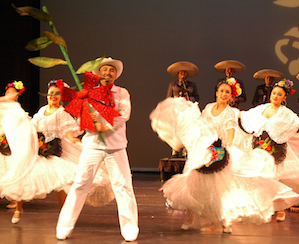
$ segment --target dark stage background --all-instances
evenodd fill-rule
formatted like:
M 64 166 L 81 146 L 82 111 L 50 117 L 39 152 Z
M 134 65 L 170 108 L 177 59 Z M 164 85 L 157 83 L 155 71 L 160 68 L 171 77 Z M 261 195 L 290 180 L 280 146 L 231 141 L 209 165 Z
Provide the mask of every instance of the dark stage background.
M 132 105 L 132 115 L 128 123 L 129 155 L 132 169 L 148 171 L 157 170 L 159 159 L 170 155 L 171 149 L 157 137 L 150 127 L 149 115 L 159 101 L 165 98 L 169 81 L 176 79 L 165 72 L 168 66 L 177 61 L 184 60 L 192 62 L 199 67 L 199 75 L 189 80 L 196 82 L 199 92 L 201 110 L 208 103 L 214 101 L 214 87 L 218 79 L 225 75 L 215 71 L 213 67 L 217 62 L 227 59 L 235 59 L 244 63 L 247 69 L 241 73 L 236 73 L 235 77 L 244 81 L 248 101 L 241 105 L 241 110 L 250 108 L 256 86 L 263 83 L 252 78 L 253 74 L 260 69 L 269 68 L 278 70 L 295 82 L 295 89 L 299 89 L 298 81 L 295 77 L 299 70 L 299 0 L 262 1 L 258 0 L 244 1 L 233 0 L 223 1 L 213 0 L 205 1 L 153 0 L 149 1 L 131 0 L 124 1 L 64 0 L 41 0 L 40 6 L 46 5 L 60 34 L 67 42 L 70 57 L 76 70 L 85 62 L 106 55 L 124 61 L 124 72 L 115 84 L 128 88 L 131 95 Z M 30 39 L 20 34 L 18 30 L 30 27 L 31 39 L 35 38 L 37 21 L 27 17 L 20 17 L 12 8 L 7 8 L 13 21 L 1 36 L 1 42 L 12 42 L 8 48 L 2 45 L 1 50 L 1 71 L 10 74 L 2 79 L 3 87 L 6 81 L 17 78 L 25 81 L 26 85 L 42 92 L 46 93 L 46 85 L 49 80 L 61 78 L 73 86 L 75 84 L 67 66 L 58 66 L 48 69 L 40 69 L 39 84 L 26 73 L 37 68 L 26 62 L 27 56 L 39 56 L 39 53 L 29 52 L 23 48 Z M 40 97 L 38 105 L 34 99 L 38 98 L 37 92 L 31 89 L 26 95 L 26 101 L 19 101 L 32 115 L 38 107 L 46 103 L 45 97 Z M 40 52 L 41 56 L 63 58 L 58 46 L 53 45 Z M 298 114 L 297 100 L 299 92 L 288 98 L 288 106 Z M 19 59 L 25 60 L 22 67 L 14 64 L 7 66 L 7 55 L 15 61 Z M 39 1 L 13 1 L 19 6 L 39 4 Z M 40 32 L 51 29 L 47 23 L 41 23 Z M 7 19 L 2 16 L 2 25 L 6 27 Z M 83 81 L 83 74 L 79 77 Z M 21 67 L 23 72 L 18 72 Z

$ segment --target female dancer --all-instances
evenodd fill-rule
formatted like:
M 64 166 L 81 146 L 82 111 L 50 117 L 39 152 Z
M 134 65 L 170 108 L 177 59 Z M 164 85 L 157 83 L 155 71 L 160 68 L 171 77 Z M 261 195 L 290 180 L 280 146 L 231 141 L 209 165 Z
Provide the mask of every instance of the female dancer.
M 48 85 L 48 92 L 47 97 L 48 101 L 48 105 L 42 107 L 34 116 L 30 124 L 22 123 L 23 127 L 19 129 L 18 137 L 12 135 L 8 142 L 9 146 L 15 150 L 11 150 L 15 158 L 12 169 L 9 170 L 0 181 L 0 189 L 1 197 L 17 200 L 17 207 L 12 219 L 12 223 L 18 223 L 21 217 L 23 201 L 29 201 L 34 198 L 43 198 L 49 193 L 53 191 L 55 192 L 60 208 L 63 205 L 66 195 L 74 179 L 76 171 L 76 165 L 83 146 L 78 145 L 79 139 L 74 136 L 79 134 L 79 128 L 73 118 L 67 113 L 64 110 L 60 103 L 61 97 L 60 90 L 56 85 L 56 81 L 51 81 Z M 98 172 L 86 202 L 93 206 L 103 206 L 115 198 L 110 184 L 109 178 L 103 166 Z M 15 113 L 11 111 L 15 116 L 12 117 L 7 103 L 1 104 L 6 110 L 1 110 L 0 119 L 2 115 L 10 121 L 17 121 L 17 118 L 24 119 L 21 112 Z M 3 131 L 15 131 L 19 124 L 15 124 L 15 128 L 8 124 Z M 18 149 L 23 144 L 22 151 L 29 157 L 24 157 L 20 160 Z M 31 140 L 25 141 L 21 139 L 15 141 L 23 135 L 27 137 L 31 136 Z M 22 131 L 26 131 L 28 135 L 22 134 Z M 36 130 L 39 136 L 37 141 Z
M 202 114 L 184 100 L 173 102 L 166 100 L 157 106 L 151 116 L 153 129 L 158 132 L 160 137 L 170 144 L 177 144 L 181 143 L 187 148 L 189 157 L 186 163 L 183 174 L 176 175 L 166 182 L 162 188 L 164 195 L 173 207 L 182 210 L 187 209 L 188 218 L 182 227 L 186 229 L 190 227 L 200 228 L 211 225 L 223 226 L 223 233 L 232 233 L 231 224 L 240 221 L 260 224 L 269 222 L 274 211 L 274 200 L 282 197 L 282 193 L 294 197 L 292 204 L 298 200 L 298 195 L 292 192 L 290 188 L 276 181 L 257 177 L 243 177 L 235 175 L 231 170 L 233 162 L 229 159 L 230 154 L 225 150 L 241 139 L 234 138 L 240 134 L 236 132 L 238 125 L 238 110 L 230 107 L 228 103 L 232 97 L 240 94 L 241 90 L 236 80 L 233 78 L 226 81 L 221 81 L 216 92 L 217 102 L 207 105 Z M 259 149 L 251 154 L 260 154 L 266 161 L 270 157 Z M 170 106 L 174 110 L 169 110 Z
M 276 172 L 275 178 L 292 188 L 295 192 L 299 193 L 299 156 L 298 143 L 299 135 L 296 133 L 299 128 L 299 116 L 282 104 L 287 99 L 287 95 L 291 95 L 295 92 L 293 88 L 293 82 L 289 80 L 283 79 L 275 84 L 270 97 L 270 103 L 258 106 L 247 111 L 243 111 L 240 113 L 241 123 L 244 130 L 248 133 L 253 134 L 252 144 L 253 148 L 260 148 L 266 151 L 275 158 Z M 279 211 L 277 215 L 277 221 L 285 221 L 285 211 Z
M 5 88 L 5 95 L 8 100 L 13 101 L 17 101 L 19 97 L 25 90 L 24 84 L 20 81 L 14 81 L 12 82 L 7 84 Z M 7 164 L 7 157 L 5 156 L 9 156 L 11 154 L 5 135 L 4 135 L 0 137 L 1 142 L 0 147 L 0 151 L 4 156 L 1 157 L 2 162 L 4 167 L 1 167 L 0 178 L 6 173 L 8 165 Z M 15 201 L 12 201 L 5 207 L 11 209 L 16 208 L 17 204 Z
M 33 118 L 31 123 L 34 127 L 29 129 L 36 137 L 36 130 L 38 133 L 38 143 L 40 156 L 35 155 L 34 149 L 31 153 L 34 160 L 30 159 L 25 163 L 28 167 L 26 176 L 22 171 L 17 169 L 20 165 L 16 162 L 0 181 L 0 185 L 2 189 L 1 196 L 7 198 L 17 200 L 17 206 L 12 219 L 12 223 L 19 223 L 22 211 L 23 200 L 28 201 L 34 198 L 43 197 L 54 190 L 60 207 L 62 206 L 66 196 L 64 188 L 72 183 L 75 175 L 76 167 L 74 163 L 64 160 L 60 158 L 62 150 L 61 145 L 61 139 L 65 138 L 74 143 L 80 140 L 73 135 L 79 135 L 79 128 L 73 118 L 67 113 L 63 109 L 60 103 L 60 90 L 55 84 L 55 82 L 50 82 L 48 90 L 48 105 L 42 107 L 39 111 Z M 15 141 L 11 141 L 10 148 Z

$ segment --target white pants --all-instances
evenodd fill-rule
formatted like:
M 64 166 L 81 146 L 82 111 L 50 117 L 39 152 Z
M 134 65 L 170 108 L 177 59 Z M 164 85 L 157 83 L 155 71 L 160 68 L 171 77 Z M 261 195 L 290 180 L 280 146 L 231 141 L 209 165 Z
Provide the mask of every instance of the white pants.
M 76 177 L 60 213 L 57 225 L 57 234 L 62 235 L 69 236 L 73 229 L 85 202 L 88 192 L 99 167 L 102 161 L 104 161 L 108 172 L 117 203 L 119 220 L 121 233 L 125 240 L 136 239 L 139 233 L 138 222 L 138 215 L 137 206 L 132 184 L 131 172 L 127 155 L 126 149 L 116 150 L 108 150 L 106 151 L 88 148 L 84 148 L 80 156 Z

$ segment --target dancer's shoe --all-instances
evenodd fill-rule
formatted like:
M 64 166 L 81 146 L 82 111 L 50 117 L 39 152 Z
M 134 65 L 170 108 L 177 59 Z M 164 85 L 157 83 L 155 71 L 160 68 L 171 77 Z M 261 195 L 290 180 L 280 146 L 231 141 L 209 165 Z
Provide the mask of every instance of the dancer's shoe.
M 13 218 L 12 216 L 11 222 L 14 224 L 16 224 L 20 221 L 21 215 L 23 211 L 22 212 L 17 210 L 14 212 Z
M 12 209 L 16 208 L 17 204 L 15 201 L 11 201 L 7 206 L 6 204 L 6 208 L 11 209 Z
M 279 211 L 277 214 L 276 220 L 277 222 L 281 222 L 285 221 L 285 217 L 286 215 L 285 211 Z
M 232 227 L 230 226 L 223 226 L 223 233 L 230 234 L 232 233 Z
M 188 230 L 190 227 L 188 224 L 184 223 L 183 223 L 181 227 L 182 230 Z

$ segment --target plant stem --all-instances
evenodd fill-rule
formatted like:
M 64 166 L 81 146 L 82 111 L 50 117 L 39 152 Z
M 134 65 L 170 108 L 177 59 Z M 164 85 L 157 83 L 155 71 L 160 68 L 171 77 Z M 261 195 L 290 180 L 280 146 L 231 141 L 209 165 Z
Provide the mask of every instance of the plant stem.
M 81 90 L 83 89 L 81 85 L 80 81 L 72 65 L 68 55 L 64 46 L 59 45 L 60 48 L 64 57 L 67 62 L 69 68 L 72 74 L 77 86 L 79 90 Z M 49 24 L 52 29 L 53 33 L 57 35 L 59 35 L 55 27 L 53 22 L 51 21 L 49 21 Z M 103 142 L 106 147 L 106 145 L 105 140 L 103 134 L 100 132 L 99 132 L 101 139 Z M 43 6 L 42 8 L 45 13 L 49 14 L 49 13 L 46 6 Z M 89 103 L 88 104 L 88 105 L 90 113 L 93 113 L 93 110 Z M 95 122 L 94 123 L 95 125 Z
M 81 85 L 80 81 L 72 65 L 68 55 L 66 51 L 65 47 L 64 47 L 60 45 L 59 46 L 67 63 L 75 81 L 77 86 L 78 86 L 78 89 L 81 90 L 83 89 Z M 53 22 L 51 21 L 49 21 L 49 24 L 52 29 L 53 33 L 57 35 L 59 35 L 55 27 Z M 46 6 L 43 6 L 42 8 L 45 13 L 49 14 L 49 13 Z

